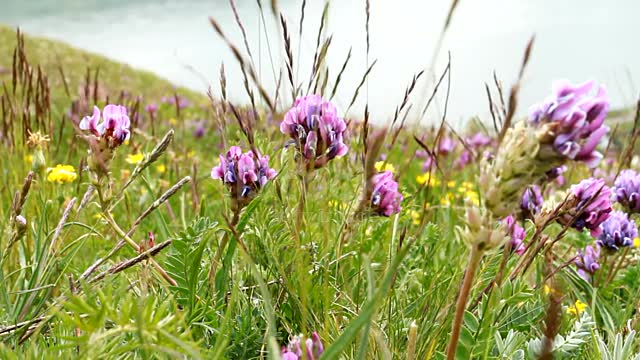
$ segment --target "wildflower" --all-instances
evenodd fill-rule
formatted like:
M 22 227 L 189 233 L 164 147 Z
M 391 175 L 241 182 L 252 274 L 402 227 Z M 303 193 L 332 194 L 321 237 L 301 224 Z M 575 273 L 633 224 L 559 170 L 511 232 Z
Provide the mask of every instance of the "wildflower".
M 386 171 L 372 176 L 373 189 L 371 197 L 371 207 L 378 215 L 389 216 L 399 213 L 401 209 L 400 205 L 403 199 L 403 195 L 398 192 L 398 183 L 393 179 L 393 175 L 391 171 Z
M 506 230 L 506 234 L 510 237 L 511 247 L 512 251 L 516 253 L 517 255 L 521 255 L 525 252 L 526 248 L 524 244 L 524 240 L 526 236 L 526 233 L 524 228 L 518 224 L 514 216 L 510 215 L 502 220 L 502 224 L 504 225 Z
M 452 152 L 455 148 L 456 144 L 451 138 L 447 137 L 442 137 L 444 138 L 441 138 L 438 144 L 437 150 L 439 155 L 447 155 Z
M 60 184 L 73 182 L 77 177 L 76 171 L 72 165 L 63 165 L 59 164 L 54 168 L 49 168 L 48 170 L 47 181 L 52 182 L 56 182 Z
M 417 175 L 416 180 L 418 184 L 422 185 L 428 182 L 428 185 L 434 187 L 432 186 L 437 186 L 441 183 L 440 182 L 436 177 L 435 175 L 430 173 L 431 172 L 427 172 L 418 176 Z
M 567 309 L 567 313 L 570 314 L 578 316 L 582 314 L 586 309 L 588 305 L 579 300 L 576 300 L 576 301 L 573 306 L 568 307 Z
M 640 247 L 640 239 L 639 237 L 635 237 L 637 238 L 634 238 L 633 243 L 633 247 Z
M 118 105 L 106 105 L 102 112 L 102 122 L 100 122 L 101 118 L 101 113 L 98 107 L 94 105 L 93 115 L 84 117 L 79 124 L 80 130 L 88 130 L 94 136 L 105 140 L 108 148 L 112 149 L 120 145 L 124 142 L 129 139 L 130 133 L 130 121 L 128 116 L 126 107 Z
M 601 232 L 596 241 L 599 246 L 612 251 L 616 251 L 621 247 L 629 247 L 633 245 L 633 239 L 638 236 L 638 230 L 634 221 L 630 219 L 627 214 L 621 211 L 613 211 L 610 215 L 608 219 L 601 224 Z
M 460 157 L 456 160 L 455 165 L 458 169 L 462 169 L 472 161 L 472 155 L 470 151 L 465 149 L 460 155 Z
M 166 166 L 163 164 L 158 164 L 156 167 L 156 171 L 161 174 L 166 172 Z
M 317 333 L 313 331 L 312 337 L 305 340 L 302 334 L 294 337 L 290 342 L 287 347 L 282 349 L 282 360 L 299 360 L 303 359 L 310 360 L 319 360 L 324 350 L 323 344 Z M 303 351 L 301 345 L 304 339 L 305 350 L 305 357 L 303 357 Z
M 589 280 L 592 275 L 601 267 L 598 261 L 600 254 L 600 248 L 596 243 L 595 247 L 590 245 L 585 247 L 584 251 L 578 250 L 577 256 L 575 260 L 575 264 L 578 269 L 578 273 L 586 280 Z
M 540 137 L 541 143 L 551 147 L 555 152 L 555 156 L 548 151 L 545 155 L 550 158 L 562 158 L 585 162 L 590 167 L 595 167 L 603 156 L 595 149 L 602 137 L 608 132 L 608 128 L 603 124 L 609 108 L 609 99 L 605 87 L 601 85 L 595 96 L 588 95 L 594 85 L 593 80 L 574 86 L 565 79 L 554 84 L 552 94 L 544 101 L 531 107 L 529 111 L 529 120 L 533 125 L 541 130 Z
M 479 190 L 485 200 L 485 205 L 496 218 L 503 218 L 518 211 L 523 189 L 541 177 L 546 170 L 539 168 L 536 156 L 540 147 L 538 139 L 530 133 L 531 129 L 522 122 L 518 122 L 514 127 L 508 130 L 498 150 L 493 159 L 483 158 L 480 165 L 480 175 L 478 180 Z
M 24 161 L 28 163 L 32 163 L 34 158 L 35 157 L 31 154 L 28 154 L 24 156 Z
M 544 200 L 542 196 L 540 187 L 536 185 L 529 185 L 525 190 L 522 196 L 520 207 L 524 218 L 528 218 L 532 219 L 534 215 L 540 212 Z
M 428 155 L 427 155 L 424 162 L 422 166 L 422 170 L 426 172 L 430 171 L 431 169 L 435 167 L 436 163 L 436 161 L 432 156 Z
M 464 194 L 466 199 L 472 204 L 477 206 L 480 204 L 478 192 L 471 190 L 467 190 Z
M 410 210 L 410 215 L 412 219 L 412 223 L 415 225 L 419 225 L 420 224 L 421 214 L 420 212 L 414 210 Z
M 385 161 L 379 161 L 374 164 L 374 166 L 375 170 L 379 172 L 388 171 L 392 171 L 390 172 L 395 173 L 396 170 L 393 164 L 388 163 Z
M 444 206 L 449 206 L 455 201 L 455 197 L 452 193 L 448 192 L 447 192 L 444 197 L 443 196 L 440 200 L 440 204 Z
M 447 187 L 450 188 L 451 188 L 455 187 L 456 183 L 456 182 L 452 180 L 453 181 L 448 181 L 447 183 Z
M 257 154 L 258 158 L 256 159 L 252 150 L 242 154 L 242 149 L 237 146 L 232 146 L 226 154 L 226 156 L 220 155 L 220 162 L 218 166 L 212 168 L 211 175 L 212 179 L 221 179 L 230 191 L 237 210 L 248 204 L 258 191 L 266 185 L 267 181 L 275 177 L 276 171 L 268 166 L 269 157 L 265 155 L 261 156 Z
M 342 118 L 338 117 L 336 108 L 331 102 L 325 101 L 318 95 L 309 95 L 298 98 L 292 108 L 286 114 L 280 125 L 280 129 L 282 133 L 290 136 L 307 164 L 309 170 L 321 167 L 334 158 L 345 155 L 349 149 L 343 140 L 346 124 Z
M 50 137 L 49 136 L 45 134 L 45 135 L 42 134 L 38 131 L 34 133 L 29 130 L 28 129 L 28 134 L 27 145 L 33 148 L 42 148 L 47 146 L 50 141 Z
M 570 192 L 575 196 L 577 203 L 574 209 L 569 209 L 565 215 L 558 221 L 564 225 L 571 222 L 572 227 L 580 231 L 586 228 L 590 231 L 592 236 L 598 237 L 602 231 L 600 226 L 609 216 L 612 210 L 610 198 L 611 198 L 611 189 L 605 185 L 604 180 L 591 178 L 580 181 L 582 182 L 571 186 Z
M 489 145 L 491 142 L 491 138 L 485 135 L 481 132 L 478 132 L 473 135 L 465 139 L 465 143 L 469 146 L 473 148 L 477 148 Z
M 620 172 L 614 183 L 614 200 L 621 204 L 625 208 L 632 213 L 640 213 L 640 174 L 633 170 L 628 169 Z
M 158 105 L 155 103 L 151 103 L 145 106 L 145 110 L 151 114 L 154 115 L 156 114 L 158 109 Z
M 140 153 L 136 153 L 138 154 L 131 154 L 127 155 L 125 161 L 130 164 L 135 164 L 133 165 L 140 163 L 144 158 L 144 154 Z
M 181 109 L 188 107 L 190 103 L 188 99 L 184 97 L 178 95 L 167 97 L 162 97 L 161 101 L 168 104 L 172 105 L 176 105 L 176 97 L 177 99 L 177 106 L 180 110 Z

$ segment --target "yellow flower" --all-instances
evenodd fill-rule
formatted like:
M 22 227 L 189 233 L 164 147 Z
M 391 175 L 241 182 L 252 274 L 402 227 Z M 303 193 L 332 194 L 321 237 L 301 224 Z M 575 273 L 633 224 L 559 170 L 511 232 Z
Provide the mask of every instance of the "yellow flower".
M 127 163 L 132 164 L 137 164 L 141 162 L 144 158 L 144 154 L 140 153 L 136 154 L 129 154 L 125 160 Z
M 348 205 L 347 203 L 338 201 L 336 200 L 329 200 L 328 204 L 329 204 L 330 207 L 336 208 L 342 210 L 343 210 L 347 209 Z
M 448 181 L 447 183 L 447 187 L 450 188 L 451 188 L 455 187 L 456 183 L 455 181 Z
M 414 210 L 410 210 L 410 214 L 412 219 L 412 223 L 415 225 L 419 225 L 420 224 L 421 214 L 420 212 Z
M 26 163 L 31 163 L 33 162 L 33 158 L 34 158 L 32 154 L 28 154 L 24 156 L 24 159 Z
M 454 195 L 452 193 L 448 192 L 449 193 L 446 193 L 445 197 L 441 198 L 440 203 L 442 205 L 446 206 L 450 206 L 451 204 L 455 199 Z
M 635 237 L 637 238 L 634 238 L 633 242 L 633 246 L 636 247 L 640 247 L 640 237 Z
M 171 125 L 175 125 L 177 124 L 177 120 L 175 118 L 171 118 L 170 117 L 169 122 Z
M 379 161 L 374 164 L 375 169 L 379 172 L 390 171 L 394 174 L 396 170 L 393 164 L 388 163 L 384 161 Z
M 545 284 L 543 288 L 544 294 L 547 295 L 551 294 L 555 295 L 559 295 L 562 294 L 558 291 Z
M 587 307 L 587 304 L 584 303 L 579 300 L 577 300 L 574 305 L 567 308 L 567 313 L 570 314 L 577 315 L 575 316 L 582 314 Z
M 188 152 L 187 155 L 188 158 L 193 158 L 195 156 L 195 152 L 196 151 L 192 150 Z
M 160 173 L 165 173 L 166 171 L 166 166 L 164 164 L 160 164 L 156 166 L 156 171 Z
M 47 181 L 52 182 L 56 182 L 60 184 L 73 182 L 77 177 L 74 167 L 71 165 L 63 165 L 59 164 L 54 168 L 49 168 L 48 170 Z
M 479 205 L 479 197 L 477 192 L 471 190 L 467 190 L 465 193 L 465 197 L 471 201 L 474 205 Z
M 425 184 L 428 180 L 429 182 L 429 186 L 436 186 L 440 184 L 439 180 L 436 178 L 434 174 L 431 174 L 427 172 L 428 173 L 423 174 L 416 177 L 416 181 L 421 185 Z

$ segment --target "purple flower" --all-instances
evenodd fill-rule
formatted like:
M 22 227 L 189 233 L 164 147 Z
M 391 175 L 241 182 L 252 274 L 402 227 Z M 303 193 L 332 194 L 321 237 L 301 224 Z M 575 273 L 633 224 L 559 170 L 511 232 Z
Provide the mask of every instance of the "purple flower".
M 502 224 L 506 227 L 506 234 L 510 237 L 511 247 L 512 251 L 521 256 L 525 252 L 526 248 L 524 244 L 524 240 L 526 236 L 526 233 L 523 227 L 518 224 L 514 216 L 510 215 L 502 220 Z
M 156 113 L 158 109 L 158 105 L 155 103 L 149 103 L 145 108 L 146 111 L 153 115 L 154 114 Z
M 640 213 L 640 174 L 633 170 L 628 169 L 620 172 L 614 183 L 614 200 L 616 201 L 626 208 L 630 213 Z
M 578 273 L 586 280 L 589 280 L 592 275 L 601 267 L 598 261 L 600 254 L 600 248 L 596 243 L 595 247 L 590 245 L 585 248 L 584 251 L 578 250 L 577 256 L 575 260 L 575 264 L 578 269 Z
M 286 114 L 280 125 L 281 132 L 290 136 L 307 161 L 314 161 L 311 167 L 316 168 L 324 166 L 330 159 L 347 154 L 348 148 L 343 139 L 346 128 L 346 122 L 337 115 L 337 110 L 331 102 L 325 101 L 318 95 L 309 95 L 298 98 L 293 106 Z
M 465 149 L 460 155 L 461 156 L 457 159 L 455 164 L 458 169 L 463 169 L 466 165 L 472 161 L 472 155 L 469 151 Z
M 175 106 L 176 104 L 176 98 L 177 96 L 177 105 L 179 109 L 182 109 L 187 107 L 191 104 L 190 103 L 188 99 L 179 95 L 176 95 L 176 96 L 164 97 L 160 100 L 164 103 L 170 104 Z
M 537 185 L 529 185 L 525 190 L 522 197 L 520 207 L 522 211 L 524 218 L 531 218 L 539 212 L 542 206 L 544 200 L 542 196 L 540 187 Z
M 306 355 L 304 359 L 309 360 L 319 360 L 324 350 L 321 340 L 316 332 L 312 332 L 312 337 L 305 340 L 305 350 Z M 304 336 L 300 335 L 294 337 L 290 342 L 287 347 L 282 349 L 282 360 L 296 360 L 303 359 L 302 355 L 303 355 L 301 344 Z
M 118 105 L 106 105 L 102 112 L 102 121 L 100 121 L 101 115 L 99 108 L 95 105 L 92 116 L 85 116 L 80 122 L 78 127 L 82 130 L 86 130 L 90 131 L 92 135 L 106 140 L 109 147 L 114 148 L 120 145 L 130 137 L 130 120 L 128 116 L 126 107 Z
M 576 198 L 578 202 L 576 207 L 563 217 L 563 223 L 566 224 L 575 217 L 575 220 L 571 226 L 581 231 L 586 228 L 590 231 L 592 236 L 598 237 L 602 231 L 600 225 L 609 217 L 612 210 L 611 199 L 610 201 L 612 191 L 605 183 L 602 179 L 588 178 L 575 185 L 572 185 L 570 191 Z
M 393 175 L 391 171 L 384 171 L 373 176 L 371 180 L 373 184 L 373 188 L 371 202 L 371 207 L 376 213 L 387 217 L 399 213 L 401 210 L 401 204 L 403 197 L 398 190 L 398 183 L 393 179 Z
M 232 198 L 239 202 L 240 207 L 246 205 L 260 189 L 266 185 L 267 181 L 275 177 L 276 171 L 270 168 L 268 164 L 269 157 L 265 155 L 263 156 L 258 155 L 258 161 L 251 150 L 243 154 L 241 148 L 237 146 L 232 146 L 225 156 L 220 155 L 220 161 L 219 165 L 212 168 L 211 175 L 212 179 L 221 179 L 231 191 Z
M 430 170 L 435 167 L 436 163 L 435 159 L 433 157 L 429 156 L 427 156 L 422 166 L 422 170 L 425 172 Z
M 444 137 L 439 140 L 438 148 L 438 154 L 443 155 L 447 155 L 452 152 L 455 148 L 456 144 L 451 138 L 447 137 Z
M 595 96 L 589 94 L 594 85 L 593 80 L 577 85 L 573 85 L 565 79 L 554 84 L 552 93 L 544 102 L 532 106 L 529 110 L 529 119 L 532 124 L 539 127 L 545 127 L 548 137 L 545 141 L 552 145 L 557 154 L 565 158 L 584 162 L 590 167 L 595 167 L 603 156 L 594 149 L 609 129 L 603 124 L 609 108 L 609 99 L 605 87 L 601 85 Z
M 473 135 L 467 138 L 465 141 L 467 145 L 473 148 L 478 148 L 486 146 L 490 144 L 492 140 L 491 139 L 491 138 L 485 135 L 481 132 L 478 132 Z
M 633 239 L 638 236 L 638 230 L 634 221 L 629 219 L 628 215 L 621 211 L 613 211 L 608 219 L 602 223 L 600 227 L 602 230 L 596 241 L 599 246 L 614 251 L 618 250 L 621 247 L 629 247 L 633 245 Z

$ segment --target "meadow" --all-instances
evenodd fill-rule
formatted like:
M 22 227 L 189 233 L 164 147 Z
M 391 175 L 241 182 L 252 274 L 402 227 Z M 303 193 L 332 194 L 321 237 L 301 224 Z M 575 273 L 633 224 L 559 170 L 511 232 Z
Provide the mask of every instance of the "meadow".
M 332 101 L 344 70 L 364 73 L 351 104 L 365 96 L 368 74 L 376 69 L 350 69 L 348 57 L 341 68 L 328 70 L 324 62 L 332 41 L 319 29 L 311 74 L 299 77 L 291 40 L 293 23 L 280 16 L 284 62 L 276 65 L 280 74 L 276 91 L 268 91 L 257 76 L 248 42 L 234 44 L 225 33 L 239 29 L 222 29 L 212 17 L 212 29 L 232 50 L 243 74 L 244 84 L 226 83 L 224 66 L 220 66 L 221 80 L 206 95 L 176 87 L 157 77 L 53 41 L 28 36 L 0 26 L 0 230 L 0 359 L 98 358 L 281 359 L 640 359 L 638 312 L 640 284 L 640 240 L 636 224 L 640 210 L 640 162 L 636 145 L 640 132 L 640 110 L 611 112 L 605 84 L 558 82 L 535 104 L 518 104 L 518 92 L 534 42 L 524 48 L 519 78 L 512 83 L 496 80 L 486 87 L 491 118 L 472 120 L 463 130 L 450 125 L 446 116 L 449 68 L 415 72 L 388 123 L 371 120 L 367 108 L 360 114 L 336 107 Z M 428 127 L 411 120 L 412 110 L 424 105 L 423 115 L 437 101 L 443 109 Z M 243 106 L 226 99 L 227 87 L 244 87 L 248 99 Z M 423 105 L 415 97 L 416 83 L 433 80 L 431 95 Z M 517 107 L 530 109 L 526 119 L 516 116 Z

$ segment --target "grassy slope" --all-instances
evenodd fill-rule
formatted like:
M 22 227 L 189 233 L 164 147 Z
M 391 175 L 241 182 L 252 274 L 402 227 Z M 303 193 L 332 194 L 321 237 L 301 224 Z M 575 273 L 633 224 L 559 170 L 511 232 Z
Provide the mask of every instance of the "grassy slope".
M 100 82 L 108 93 L 116 93 L 123 89 L 133 91 L 147 99 L 158 99 L 176 91 L 193 101 L 205 101 L 204 95 L 195 92 L 184 88 L 176 87 L 168 81 L 146 71 L 135 69 L 130 66 L 110 60 L 105 57 L 80 50 L 61 42 L 32 36 L 24 36 L 30 62 L 34 65 L 40 65 L 49 76 L 54 98 L 59 98 L 64 88 L 59 67 L 65 69 L 65 75 L 71 94 L 75 93 L 83 83 L 87 68 L 100 70 Z M 0 25 L 0 82 L 11 79 L 11 66 L 13 53 L 16 43 L 16 36 L 15 29 Z M 67 71 L 72 68 L 76 71 Z M 83 68 L 85 71 L 77 71 Z
M 381 303 L 370 322 L 371 342 L 345 341 L 344 358 L 353 359 L 362 343 L 366 358 L 378 358 L 388 351 L 393 358 L 405 358 L 408 327 L 414 320 L 418 325 L 416 358 L 427 358 L 444 349 L 449 337 L 452 312 L 467 258 L 467 249 L 455 235 L 455 229 L 464 223 L 464 198 L 475 192 L 462 187 L 468 180 L 475 190 L 476 165 L 454 171 L 452 155 L 441 166 L 445 173 L 426 191 L 415 182 L 422 164 L 407 157 L 416 150 L 416 143 L 404 137 L 408 149 L 388 149 L 388 163 L 409 167 L 400 178 L 400 188 L 406 195 L 398 218 L 371 217 L 353 226 L 353 236 L 339 258 L 336 243 L 344 221 L 360 190 L 360 163 L 349 155 L 314 173 L 305 202 L 301 230 L 297 222 L 301 186 L 291 151 L 281 151 L 284 138 L 274 123 L 255 133 L 259 150 L 271 155 L 271 166 L 281 172 L 244 213 L 241 222 L 246 224 L 243 240 L 259 271 L 251 272 L 248 259 L 232 250 L 218 270 L 213 294 L 207 272 L 226 226 L 223 214 L 229 215 L 229 202 L 223 185 L 208 178 L 224 134 L 228 144 L 247 145 L 234 123 L 217 132 L 208 131 L 203 138 L 195 139 L 183 125 L 190 119 L 214 119 L 197 107 L 174 122 L 175 111 L 167 105 L 159 110 L 157 135 L 176 126 L 176 140 L 156 164 L 167 165 L 163 172 L 152 164 L 131 186 L 113 212 L 114 221 L 126 229 L 150 203 L 185 175 L 199 171 L 192 189 L 183 189 L 145 220 L 132 237 L 141 243 L 149 231 L 155 233 L 157 243 L 172 238 L 175 244 L 155 257 L 173 273 L 183 269 L 181 261 L 191 266 L 181 283 L 186 292 L 165 286 L 144 262 L 109 278 L 67 301 L 42 333 L 19 346 L 20 332 L 1 337 L 0 358 L 89 358 L 95 353 L 107 358 L 166 356 L 192 351 L 210 359 L 222 354 L 233 359 L 251 359 L 264 355 L 268 312 L 272 310 L 279 343 L 285 344 L 289 335 L 317 330 L 327 347 L 342 334 L 360 335 L 359 329 L 345 330 L 363 311 L 363 307 L 379 290 L 400 241 L 415 241 L 397 274 L 391 291 L 378 297 Z M 23 211 L 30 227 L 24 241 L 16 245 L 8 263 L 0 283 L 0 322 L 3 326 L 49 313 L 61 295 L 70 296 L 67 275 L 77 277 L 96 259 L 105 255 L 119 238 L 102 219 L 95 197 L 83 210 L 75 213 L 54 246 L 48 248 L 55 228 L 70 198 L 81 199 L 89 183 L 86 173 L 72 184 L 52 184 L 38 174 Z M 544 263 L 539 257 L 527 275 L 496 289 L 479 303 L 480 312 L 467 313 L 462 341 L 468 359 L 495 354 L 494 338 L 498 333 L 504 340 L 508 330 L 516 330 L 509 347 L 513 350 L 527 348 L 526 340 L 539 338 L 549 296 L 531 286 L 540 282 Z M 50 40 L 26 38 L 30 61 L 41 64 L 50 77 L 58 113 L 65 110 L 76 93 L 66 97 L 51 49 L 55 49 L 73 90 L 81 86 L 85 67 L 101 67 L 101 84 L 112 94 L 123 89 L 141 94 L 148 101 L 173 94 L 173 85 L 154 76 Z M 636 306 L 639 267 L 628 267 L 615 282 L 596 291 L 568 270 L 558 273 L 564 295 L 560 334 L 567 335 L 577 320 L 565 311 L 579 299 L 587 304 L 602 334 L 622 331 Z M 20 185 L 31 164 L 22 157 L 33 150 L 25 148 L 0 158 L 0 181 L 0 230 L 4 230 L 13 193 Z M 78 164 L 87 151 L 68 126 L 62 136 L 55 134 L 45 157 L 48 167 L 58 163 Z M 120 189 L 134 167 L 124 161 L 125 156 L 136 151 L 150 152 L 156 142 L 136 133 L 130 145 L 119 147 L 111 167 L 115 189 Z M 492 279 L 502 258 L 501 249 L 489 252 L 474 286 L 476 294 Z M 568 358 L 598 358 L 591 326 L 584 326 L 579 343 Z M 592 239 L 573 231 L 558 244 L 559 264 Z M 10 65 L 15 36 L 11 29 L 0 28 L 0 68 Z M 258 272 L 268 284 L 273 307 L 266 306 L 262 290 L 256 290 Z M 217 222 L 219 226 L 187 225 L 200 215 Z M 567 174 L 569 184 L 587 176 L 585 170 L 573 169 Z M 126 246 L 108 265 L 137 255 Z M 424 213 L 429 224 L 423 233 L 412 217 Z M 350 155 L 363 151 L 357 139 L 350 143 Z M 203 260 L 191 262 L 200 246 L 204 243 Z M 196 100 L 204 97 L 181 89 L 181 94 Z M 512 256 L 506 271 L 513 269 L 518 258 Z M 42 253 L 50 254 L 46 262 L 38 259 Z M 6 247 L 6 235 L 0 242 L 0 250 Z M 0 74 L 0 82 L 11 77 Z M 87 318 L 66 315 L 67 311 Z M 504 350 L 504 357 L 516 356 Z M 56 126 L 65 126 L 56 118 Z

